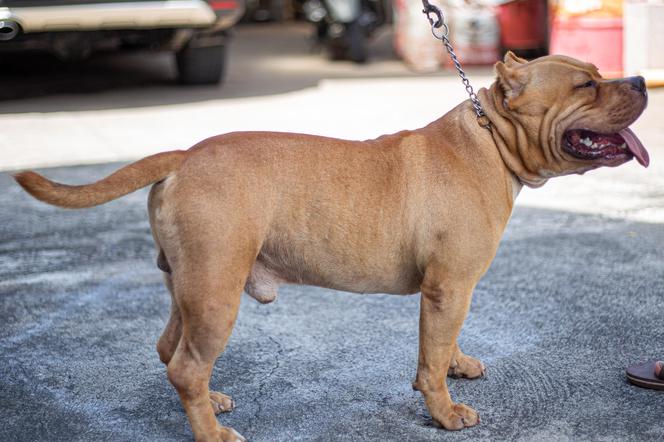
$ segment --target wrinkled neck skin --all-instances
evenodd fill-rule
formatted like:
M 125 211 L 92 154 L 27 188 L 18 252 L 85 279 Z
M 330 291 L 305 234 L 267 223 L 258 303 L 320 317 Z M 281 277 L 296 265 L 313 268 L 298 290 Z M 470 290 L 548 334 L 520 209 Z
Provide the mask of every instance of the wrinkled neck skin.
M 532 139 L 530 135 L 546 134 L 550 133 L 552 121 L 548 118 L 544 118 L 536 128 L 527 128 L 502 106 L 503 97 L 497 85 L 493 84 L 489 89 L 483 88 L 477 93 L 486 114 L 492 125 L 491 131 L 494 142 L 506 166 L 518 179 L 522 183 L 532 188 L 542 187 L 548 179 L 540 174 L 547 159 L 543 157 L 542 151 L 552 152 L 548 145 L 551 141 L 551 137 L 545 136 L 543 140 L 539 139 Z M 544 149 L 537 148 L 544 143 L 548 144 Z M 549 128 L 543 127 L 548 124 Z
M 470 100 L 466 100 L 439 119 L 434 121 L 421 130 L 431 132 L 426 135 L 436 139 L 441 139 L 441 134 L 448 135 L 443 138 L 447 148 L 452 148 L 456 157 L 472 163 L 471 169 L 478 174 L 482 181 L 491 182 L 493 187 L 505 185 L 506 194 L 510 197 L 508 203 L 510 210 L 523 186 L 522 182 L 506 164 L 495 146 L 496 142 L 492 132 L 480 126 L 477 119 L 474 108 Z

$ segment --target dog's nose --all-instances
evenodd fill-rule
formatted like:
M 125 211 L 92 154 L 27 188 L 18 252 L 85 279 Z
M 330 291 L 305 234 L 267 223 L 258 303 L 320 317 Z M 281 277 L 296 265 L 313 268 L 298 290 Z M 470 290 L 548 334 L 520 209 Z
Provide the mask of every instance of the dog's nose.
M 645 81 L 644 77 L 640 76 L 634 76 L 627 79 L 630 84 L 632 89 L 645 95 L 647 95 L 647 90 Z

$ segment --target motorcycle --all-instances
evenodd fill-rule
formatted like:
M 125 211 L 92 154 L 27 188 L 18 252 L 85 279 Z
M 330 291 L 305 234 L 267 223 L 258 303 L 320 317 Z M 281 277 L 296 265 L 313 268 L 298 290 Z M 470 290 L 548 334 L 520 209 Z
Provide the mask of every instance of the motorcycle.
M 327 47 L 333 60 L 349 60 L 359 63 L 365 63 L 368 57 L 368 40 L 378 27 L 391 20 L 391 0 L 307 0 L 303 5 L 303 11 L 306 18 L 317 26 L 316 31 L 316 39 L 319 44 Z

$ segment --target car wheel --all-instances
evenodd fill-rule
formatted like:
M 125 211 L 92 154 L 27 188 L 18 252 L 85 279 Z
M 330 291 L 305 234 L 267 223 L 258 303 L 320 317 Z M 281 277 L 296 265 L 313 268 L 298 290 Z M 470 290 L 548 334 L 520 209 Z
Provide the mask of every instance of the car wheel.
M 223 79 L 225 71 L 226 55 L 226 48 L 224 44 L 201 47 L 192 47 L 188 46 L 176 53 L 176 61 L 179 78 L 180 83 L 187 85 L 216 84 L 220 83 Z

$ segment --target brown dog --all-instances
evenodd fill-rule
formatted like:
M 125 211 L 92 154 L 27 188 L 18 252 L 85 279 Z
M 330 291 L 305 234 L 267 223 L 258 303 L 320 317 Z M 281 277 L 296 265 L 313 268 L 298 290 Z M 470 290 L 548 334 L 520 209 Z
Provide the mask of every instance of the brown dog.
M 309 284 L 349 291 L 409 294 L 421 291 L 419 363 L 414 387 L 421 391 L 433 420 L 449 430 L 477 425 L 479 416 L 470 406 L 452 402 L 446 384 L 446 375 L 478 377 L 485 373 L 483 363 L 462 353 L 456 342 L 471 301 L 473 289 L 492 261 L 521 185 L 540 186 L 550 177 L 587 171 L 602 166 L 616 166 L 635 158 L 646 167 L 649 155 L 628 127 L 642 113 L 648 100 L 642 77 L 604 81 L 594 66 L 561 56 L 549 56 L 528 63 L 510 54 L 496 66 L 497 82 L 478 93 L 492 127 L 488 130 L 479 126 L 469 100 L 422 129 L 405 131 L 364 142 L 282 133 L 231 133 L 206 140 L 187 151 L 166 152 L 143 159 L 94 184 L 81 186 L 58 185 L 33 172 L 18 173 L 15 178 L 34 198 L 66 208 L 85 208 L 106 202 L 153 183 L 148 208 L 153 235 L 159 252 L 158 263 L 173 298 L 170 320 L 156 347 L 189 418 L 197 441 L 244 441 L 236 431 L 218 424 L 214 414 L 232 409 L 231 398 L 208 389 L 214 361 L 223 350 L 234 323 L 243 289 L 264 304 L 275 299 L 279 283 Z

